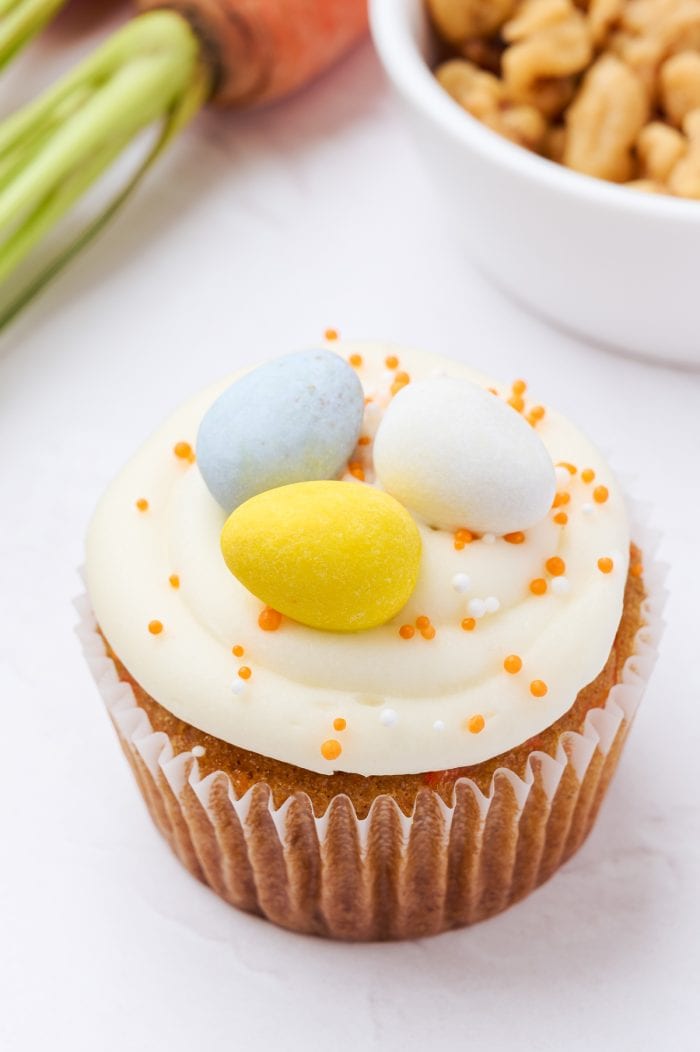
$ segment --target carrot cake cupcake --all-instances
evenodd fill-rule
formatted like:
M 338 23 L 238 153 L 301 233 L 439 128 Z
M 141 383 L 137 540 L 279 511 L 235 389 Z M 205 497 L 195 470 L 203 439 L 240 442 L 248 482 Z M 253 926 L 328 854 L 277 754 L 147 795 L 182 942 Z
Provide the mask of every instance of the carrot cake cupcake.
M 229 902 L 294 930 L 349 939 L 415 938 L 494 915 L 542 883 L 580 846 L 594 821 L 651 666 L 657 629 L 654 575 L 632 537 L 621 488 L 599 452 L 568 420 L 531 397 L 524 381 L 499 385 L 459 363 L 410 349 L 330 341 L 321 349 L 291 354 L 217 384 L 178 409 L 141 448 L 104 494 L 89 528 L 86 569 L 89 604 L 81 634 L 100 687 L 152 818 L 185 866 Z

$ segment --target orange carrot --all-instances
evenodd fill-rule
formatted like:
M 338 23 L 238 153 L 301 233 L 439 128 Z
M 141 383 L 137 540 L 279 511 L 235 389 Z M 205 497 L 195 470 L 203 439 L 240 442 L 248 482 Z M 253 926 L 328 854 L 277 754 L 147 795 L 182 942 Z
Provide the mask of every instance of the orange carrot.
M 216 77 L 215 102 L 227 106 L 240 106 L 272 101 L 292 92 L 320 74 L 340 57 L 363 35 L 367 28 L 367 0 L 213 0 L 136 0 L 141 9 L 167 9 L 179 13 L 190 23 L 207 50 Z

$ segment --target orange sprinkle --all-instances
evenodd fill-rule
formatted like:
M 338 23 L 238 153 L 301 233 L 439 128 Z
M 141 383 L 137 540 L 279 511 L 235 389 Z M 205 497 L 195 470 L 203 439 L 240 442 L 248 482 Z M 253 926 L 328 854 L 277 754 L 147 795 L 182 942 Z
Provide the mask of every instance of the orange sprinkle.
M 392 370 L 396 370 L 399 365 L 399 360 L 397 356 L 393 355 L 389 355 L 385 360 L 385 365 L 387 369 Z
M 523 395 L 527 388 L 526 382 L 522 379 L 518 379 L 513 382 L 512 386 L 512 390 L 515 395 Z
M 475 629 L 476 625 L 476 620 L 471 617 L 466 617 L 461 622 L 461 628 L 465 631 L 471 631 Z
M 407 640 L 412 638 L 415 634 L 415 630 L 413 626 L 409 624 L 405 624 L 400 627 L 399 632 L 400 637 Z
M 524 400 L 521 395 L 515 394 L 507 400 L 507 404 L 509 405 L 519 413 L 523 411 L 525 404 Z
M 320 751 L 324 759 L 331 761 L 337 759 L 340 755 L 342 751 L 342 746 L 336 739 L 328 739 L 322 743 Z
M 171 574 L 169 578 L 169 583 L 173 589 L 178 589 L 180 586 L 180 580 L 179 575 L 175 574 Z
M 410 383 L 410 377 L 408 373 L 404 372 L 397 372 L 395 375 L 394 381 L 391 386 L 390 390 L 392 395 L 396 395 L 401 389 Z
M 455 533 L 455 540 L 459 541 L 464 544 L 471 543 L 473 539 L 473 535 L 471 531 L 465 528 L 459 528 Z
M 525 540 L 525 534 L 521 531 L 515 531 L 504 535 L 504 540 L 511 544 L 522 544 Z
M 416 620 L 415 624 L 418 629 L 421 630 L 430 626 L 430 618 L 425 615 L 420 615 Z
M 548 572 L 554 577 L 561 576 L 566 572 L 566 566 L 564 561 L 559 557 L 555 556 L 548 559 L 545 565 Z
M 367 446 L 371 444 L 372 440 L 371 436 L 363 435 L 358 440 L 358 446 Z
M 488 387 L 486 390 L 490 393 L 498 397 L 499 396 L 499 392 L 496 388 L 492 387 Z
M 365 474 L 364 470 L 360 464 L 354 463 L 355 464 L 350 464 L 348 469 L 350 474 L 355 478 L 362 482 L 366 481 L 365 480 Z
M 363 359 L 361 355 L 357 353 L 354 353 L 349 356 L 349 363 L 355 368 L 361 367 L 363 363 Z
M 144 512 L 148 510 L 149 506 L 149 502 L 144 498 L 139 498 L 135 503 L 138 510 Z
M 423 638 L 427 640 L 432 640 L 434 637 L 435 639 L 436 631 L 433 625 L 428 625 L 420 630 Z
M 568 523 L 568 515 L 564 512 L 559 512 L 553 516 L 553 520 L 556 524 L 564 526 Z
M 261 629 L 265 631 L 275 631 L 279 629 L 282 619 L 282 615 L 277 611 L 270 607 L 265 607 L 258 616 L 258 624 Z
M 581 471 L 581 478 L 584 483 L 588 483 L 592 482 L 595 478 L 595 471 L 590 468 L 586 468 Z
M 469 732 L 476 734 L 480 733 L 484 729 L 485 723 L 484 717 L 480 714 L 477 714 L 470 717 L 466 722 L 466 726 Z
M 522 660 L 519 655 L 511 654 L 506 657 L 504 661 L 504 669 L 511 674 L 516 674 L 522 669 Z
M 372 404 L 373 400 L 372 396 L 365 396 L 364 400 L 364 404 L 367 405 Z
M 345 719 L 340 717 L 334 719 L 333 724 L 333 729 L 338 732 L 341 732 L 345 730 L 347 726 L 347 723 Z
M 333 341 L 338 340 L 339 334 L 337 330 L 332 328 L 327 328 L 324 333 L 324 336 L 327 341 Z
M 194 453 L 190 443 L 183 441 L 178 441 L 173 448 L 174 455 L 180 459 L 191 461 L 194 460 Z
M 538 697 L 544 697 L 548 691 L 548 686 L 543 680 L 533 680 L 530 684 L 530 691 L 533 696 Z
M 609 494 L 607 487 L 601 485 L 596 487 L 593 491 L 593 498 L 595 502 L 600 504 L 604 503 L 608 500 Z
M 636 563 L 631 565 L 629 571 L 630 575 L 634 577 L 638 577 L 642 576 L 643 572 L 643 565 L 640 563 Z
M 249 680 L 251 678 L 252 672 L 250 668 L 246 666 L 241 666 L 238 671 L 238 675 L 241 679 L 245 680 Z
M 597 565 L 599 569 L 602 573 L 607 574 L 611 573 L 614 567 L 614 564 L 612 559 L 608 557 L 602 557 L 597 560 Z
M 244 647 L 240 645 L 234 645 L 232 648 L 232 654 L 237 657 L 242 657 L 245 652 Z
M 456 539 L 455 538 L 454 545 L 454 549 L 460 551 L 464 549 L 465 547 L 465 543 Z
M 558 462 L 556 466 L 561 467 L 568 471 L 571 475 L 575 475 L 577 472 L 577 468 L 572 464 L 568 462 L 562 462 Z
M 156 635 L 160 634 L 163 630 L 163 623 L 159 620 L 151 620 L 148 625 L 148 630 L 152 635 Z
M 544 418 L 545 414 L 545 409 L 542 405 L 538 405 L 531 408 L 528 415 L 531 422 L 537 422 Z
M 547 589 L 547 584 L 545 580 L 541 578 L 533 579 L 530 583 L 530 590 L 533 594 L 537 595 L 541 595 L 545 593 Z
M 559 492 L 555 494 L 555 496 L 552 505 L 553 508 L 557 508 L 567 504 L 570 502 L 570 494 L 567 492 Z

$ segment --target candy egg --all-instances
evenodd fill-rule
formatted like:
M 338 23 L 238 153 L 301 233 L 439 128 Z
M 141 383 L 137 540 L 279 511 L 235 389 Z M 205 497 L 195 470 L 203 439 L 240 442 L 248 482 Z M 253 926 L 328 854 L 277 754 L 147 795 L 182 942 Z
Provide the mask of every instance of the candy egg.
M 266 491 L 243 504 L 230 515 L 222 530 L 221 547 L 228 568 L 248 590 L 265 604 L 299 622 L 315 628 L 344 632 L 366 629 L 388 622 L 406 603 L 417 584 L 421 547 L 420 533 L 409 513 L 391 496 L 369 486 L 347 482 L 321 481 L 300 483 Z
M 407 385 L 393 399 L 378 430 L 374 445 L 374 464 L 377 475 L 386 490 L 431 525 L 452 531 L 464 527 L 482 533 L 504 534 L 528 528 L 543 518 L 550 508 L 555 490 L 555 475 L 551 457 L 535 431 L 520 414 L 496 396 L 465 379 L 448 377 L 437 377 Z
M 287 355 L 262 366 L 238 379 L 215 401 L 202 420 L 197 439 L 197 464 L 206 484 L 216 500 L 228 513 L 259 492 L 296 482 L 336 478 L 345 467 L 359 436 L 364 410 L 363 390 L 355 372 L 343 358 L 326 350 L 313 350 Z

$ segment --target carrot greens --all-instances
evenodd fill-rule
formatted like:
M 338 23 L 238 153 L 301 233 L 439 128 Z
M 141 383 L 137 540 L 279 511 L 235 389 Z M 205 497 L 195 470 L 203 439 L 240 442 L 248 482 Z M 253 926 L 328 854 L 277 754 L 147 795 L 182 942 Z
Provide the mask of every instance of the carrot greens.
M 21 308 L 114 214 L 168 143 L 209 98 L 212 78 L 201 61 L 199 42 L 186 21 L 173 12 L 158 11 L 135 18 L 43 96 L 0 124 L 0 285 L 142 131 L 154 125 L 159 131 L 154 145 L 121 192 L 80 235 L 0 306 L 0 328 L 9 322 Z

